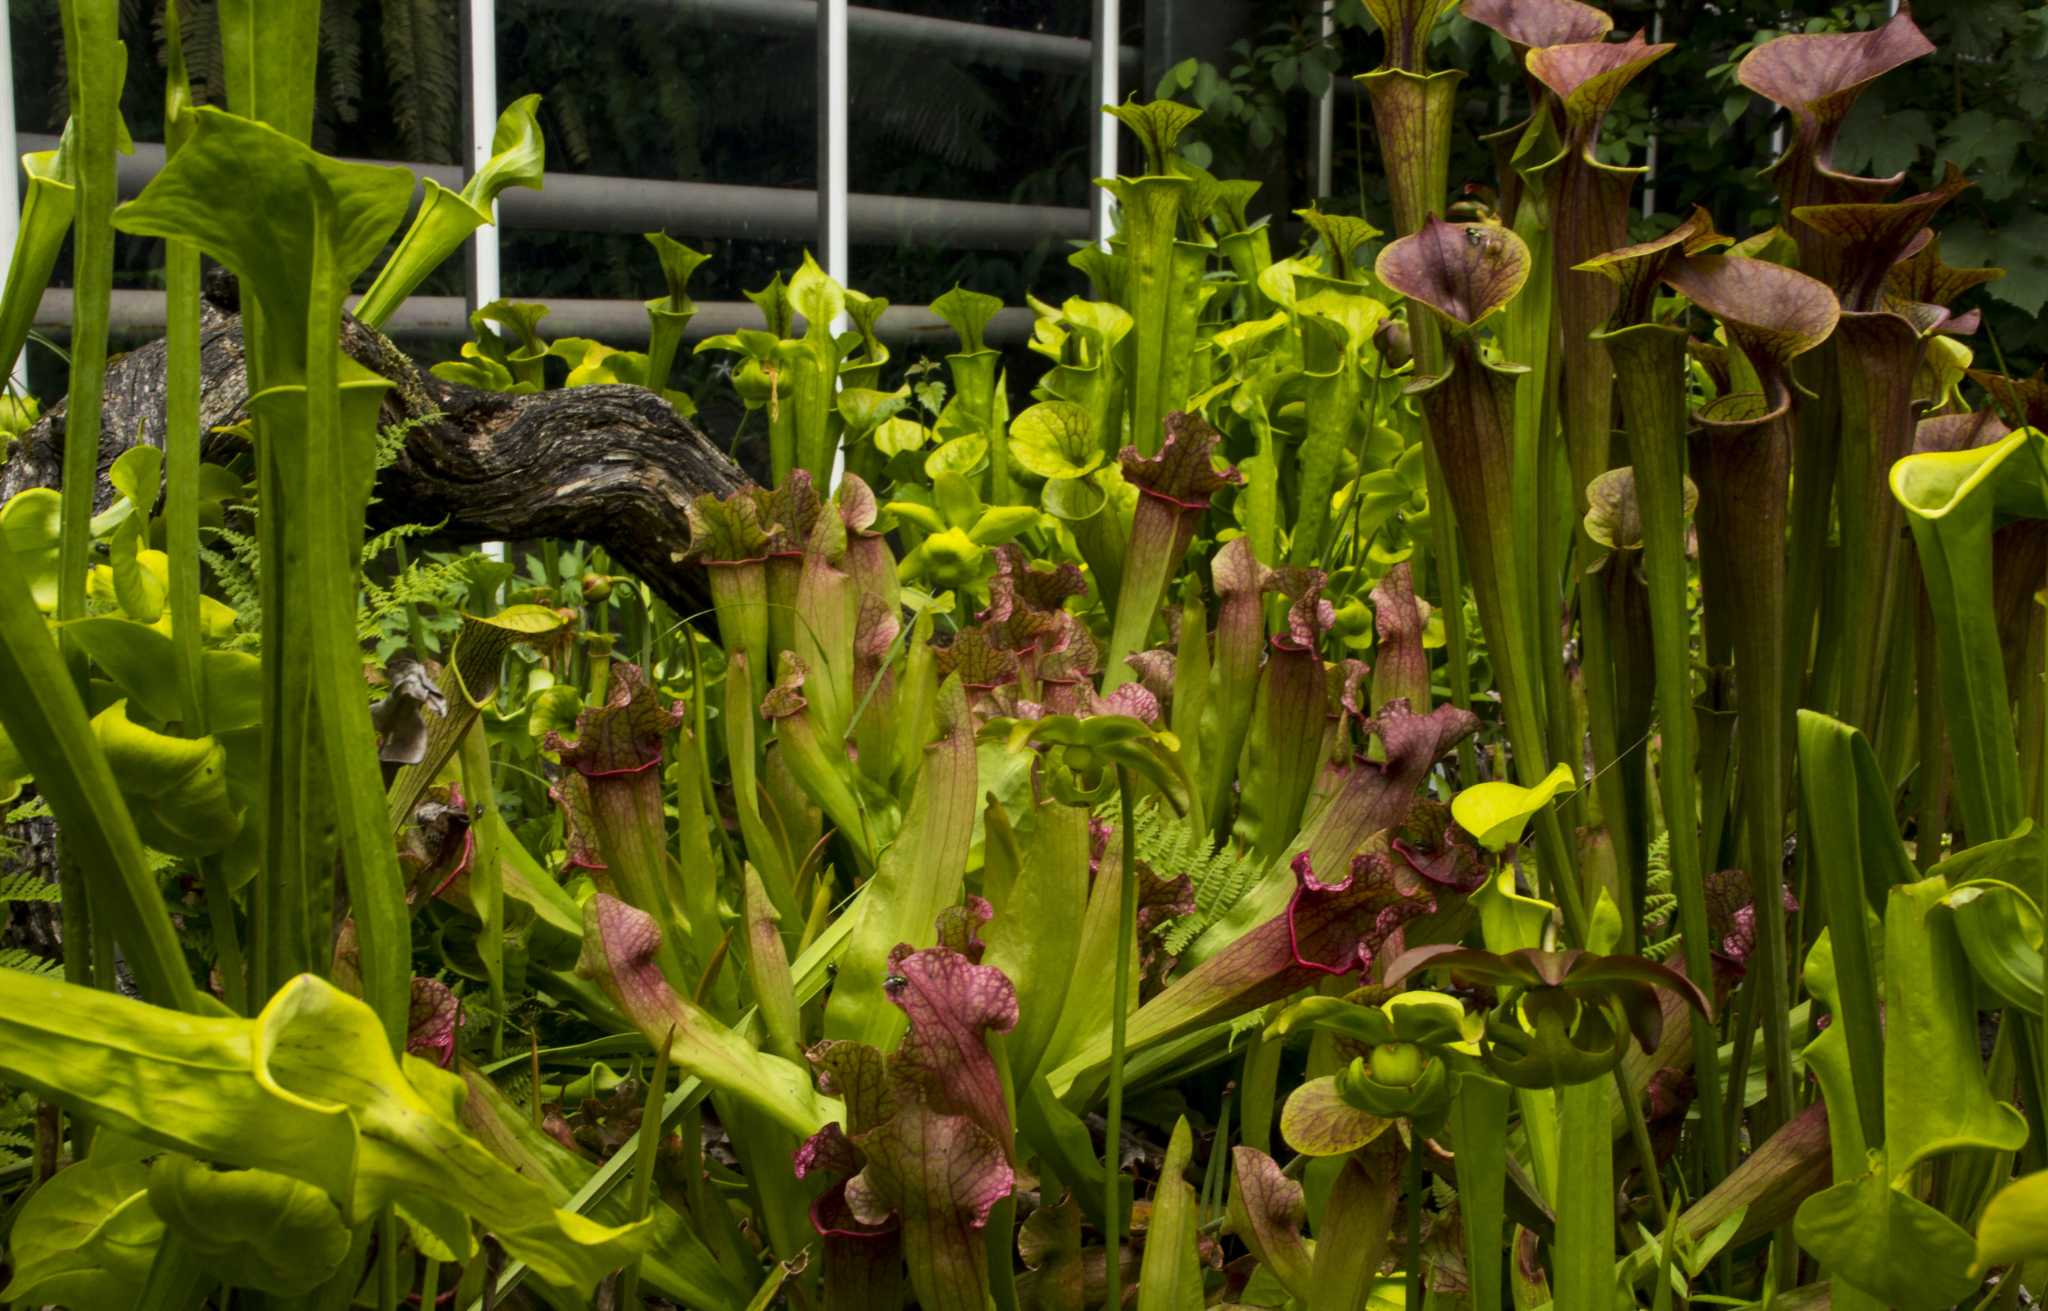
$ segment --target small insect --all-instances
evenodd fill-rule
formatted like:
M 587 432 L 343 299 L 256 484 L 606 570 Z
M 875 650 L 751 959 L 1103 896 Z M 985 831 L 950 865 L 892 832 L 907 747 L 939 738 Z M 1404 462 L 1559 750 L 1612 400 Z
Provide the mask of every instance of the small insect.
M 893 991 L 907 986 L 909 981 L 906 977 L 895 974 L 885 976 L 883 983 L 885 990 Z
M 1482 259 L 1497 262 L 1504 258 L 1504 244 L 1497 230 L 1484 225 L 1475 224 L 1465 227 L 1467 245 L 1478 248 Z

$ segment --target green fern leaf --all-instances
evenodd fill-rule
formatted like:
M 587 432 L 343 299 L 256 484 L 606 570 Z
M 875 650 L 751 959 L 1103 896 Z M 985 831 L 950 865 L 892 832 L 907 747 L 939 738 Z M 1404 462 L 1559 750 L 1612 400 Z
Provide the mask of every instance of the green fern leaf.
M 1186 873 L 1192 881 L 1196 910 L 1169 923 L 1162 932 L 1161 943 L 1168 953 L 1176 955 L 1225 915 L 1257 882 L 1265 867 L 1255 856 L 1226 842 L 1220 850 L 1212 850 L 1210 837 L 1187 817 L 1178 817 L 1156 802 L 1136 813 L 1136 856 L 1156 873 L 1169 879 Z M 1115 808 L 1111 806 L 1103 817 L 1110 818 Z
M 0 877 L 0 904 L 12 902 L 31 902 L 54 903 L 60 899 L 60 891 L 57 885 L 45 882 L 40 876 L 32 871 L 19 871 L 13 874 Z
M 1667 831 L 1653 840 L 1648 853 L 1647 895 L 1642 909 L 1640 940 L 1644 945 L 1640 953 L 1651 960 L 1664 961 L 1676 950 L 1679 938 L 1676 928 L 1675 913 L 1677 898 L 1671 891 L 1672 872 L 1669 861 L 1669 836 Z
M 63 968 L 62 962 L 41 957 L 25 949 L 19 948 L 0 949 L 0 969 L 12 970 L 37 976 L 60 976 Z
M 382 40 L 392 80 L 394 116 L 410 158 L 445 164 L 454 162 L 451 149 L 459 97 L 459 68 L 454 17 L 446 0 L 387 0 L 383 7 Z

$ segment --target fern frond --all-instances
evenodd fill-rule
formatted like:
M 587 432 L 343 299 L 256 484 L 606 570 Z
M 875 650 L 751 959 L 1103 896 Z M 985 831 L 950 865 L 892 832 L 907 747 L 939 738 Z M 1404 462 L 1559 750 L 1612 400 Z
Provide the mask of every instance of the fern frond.
M 261 631 L 261 597 L 259 580 L 261 567 L 260 545 L 254 536 L 224 527 L 217 532 L 216 541 L 228 549 L 201 548 L 201 554 L 232 606 L 238 611 L 240 627 L 249 632 Z
M 568 160 L 573 164 L 580 166 L 588 163 L 592 155 L 589 126 L 582 111 L 580 100 L 568 82 L 559 82 L 545 94 L 542 111 L 551 118 Z
M 227 81 L 217 6 L 213 0 L 181 0 L 179 11 L 181 19 L 181 43 L 195 105 L 225 105 Z M 164 14 L 160 5 L 153 23 L 159 66 L 166 62 L 166 42 Z
M 465 554 L 445 562 L 414 560 L 386 587 L 365 578 L 363 604 L 359 612 L 359 638 L 370 640 L 380 635 L 382 622 L 387 618 L 399 614 L 409 605 L 429 604 L 448 611 L 457 608 L 469 590 L 477 562 L 489 559 L 479 554 Z
M 1249 1031 L 1263 1030 L 1267 1022 L 1266 1009 L 1261 1007 L 1235 1017 L 1228 1022 L 1228 1045 L 1234 1048 L 1240 1036 Z
M 393 85 L 394 118 L 412 158 L 444 164 L 453 162 L 451 147 L 459 97 L 459 70 L 454 17 L 444 0 L 387 0 L 383 7 L 382 40 Z
M 1265 866 L 1255 856 L 1227 843 L 1219 850 L 1212 850 L 1209 835 L 1188 818 L 1176 816 L 1157 803 L 1140 810 L 1136 817 L 1136 850 L 1138 858 L 1162 877 L 1173 878 L 1185 873 L 1192 881 L 1196 904 L 1195 912 L 1173 920 L 1163 931 L 1161 941 L 1167 953 L 1177 954 L 1220 919 L 1255 885 Z
M 0 1084 L 0 1129 L 15 1130 L 32 1134 L 39 1099 L 32 1093 L 21 1091 L 9 1084 Z
M 446 518 L 434 524 L 400 524 L 365 541 L 360 558 L 363 563 L 376 559 L 398 542 L 418 537 L 430 536 L 439 531 L 446 523 Z
M 375 458 L 375 467 L 379 474 L 394 464 L 403 452 L 407 439 L 411 433 L 445 417 L 443 413 L 439 411 L 407 419 L 399 423 L 382 427 L 378 433 Z
M 54 817 L 45 798 L 38 795 L 22 802 L 7 811 L 4 822 L 10 825 L 19 824 L 33 819 Z
M 1647 894 L 1642 909 L 1640 939 L 1644 945 L 1640 953 L 1651 960 L 1663 961 L 1671 955 L 1678 943 L 1675 920 L 1676 896 L 1671 891 L 1672 872 L 1669 861 L 1669 832 L 1654 839 L 1648 851 Z
M 0 948 L 0 968 L 38 976 L 60 976 L 63 968 L 62 962 L 41 957 L 23 948 Z
M 347 124 L 356 121 L 362 90 L 363 64 L 362 60 L 360 0 L 323 0 L 319 23 L 320 52 L 325 56 L 329 98 L 335 118 Z
M 60 891 L 57 885 L 46 882 L 33 871 L 19 871 L 13 874 L 0 877 L 0 903 L 19 902 L 32 902 L 53 903 L 60 900 Z

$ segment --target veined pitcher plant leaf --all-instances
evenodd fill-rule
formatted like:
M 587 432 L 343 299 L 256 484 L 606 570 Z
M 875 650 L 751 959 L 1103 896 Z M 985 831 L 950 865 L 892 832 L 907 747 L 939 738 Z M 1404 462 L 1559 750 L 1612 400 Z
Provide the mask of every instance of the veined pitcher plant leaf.
M 324 1282 L 349 1252 L 351 1236 L 332 1200 L 318 1188 L 297 1179 L 259 1169 L 218 1170 L 185 1154 L 173 1153 L 160 1158 L 149 1171 L 148 1202 L 170 1233 L 195 1253 L 203 1270 L 228 1285 L 284 1295 L 306 1294 Z
M 2037 1171 L 2009 1184 L 1990 1200 L 1978 1225 L 1976 1258 L 1970 1276 L 1979 1279 L 1991 1266 L 2008 1265 L 2016 1271 L 2021 1263 L 2048 1258 L 2048 1171 Z
M 1499 33 L 1521 57 L 1551 47 L 1601 43 L 1613 27 L 1613 19 L 1603 11 L 1577 0 L 1462 0 L 1460 14 Z
M 1653 240 L 1603 253 L 1574 267 L 1577 271 L 1597 272 L 1615 282 L 1621 291 L 1613 323 L 1616 329 L 1649 323 L 1655 296 L 1667 266 L 1674 261 L 1733 241 L 1714 230 L 1710 213 L 1697 205 L 1690 216 L 1669 232 Z
M 1394 242 L 1381 251 L 1375 264 L 1378 277 L 1390 288 L 1423 305 L 1447 321 L 1469 329 L 1502 308 L 1518 293 L 1530 274 L 1532 256 L 1525 242 L 1511 230 L 1496 224 L 1449 224 L 1429 215 L 1418 232 Z
M 1324 1076 L 1306 1081 L 1290 1093 L 1282 1111 L 1280 1126 L 1283 1140 L 1296 1151 L 1317 1157 L 1345 1155 L 1366 1145 L 1394 1126 L 1394 1121 L 1359 1109 L 1339 1095 L 1336 1076 Z
M 901 1218 L 904 1258 L 921 1307 L 934 1311 L 985 1311 L 989 1276 L 986 1246 L 980 1232 L 996 1203 L 1010 1196 L 1016 1179 L 1001 1145 L 966 1115 L 944 1115 L 921 1104 L 904 1108 L 860 1139 L 866 1166 L 846 1184 L 845 1199 L 853 1216 L 868 1227 L 886 1224 L 892 1214 Z
M 1168 161 L 1181 132 L 1201 116 L 1202 110 L 1169 100 L 1156 100 L 1140 105 L 1134 91 L 1123 105 L 1103 105 L 1102 111 L 1115 117 L 1137 136 L 1146 153 L 1147 176 L 1171 176 L 1173 171 Z
M 978 779 L 972 722 L 958 673 L 937 689 L 937 741 L 917 743 L 904 753 L 923 752 L 896 842 L 882 854 L 875 875 L 847 916 L 855 921 L 825 1020 L 826 1037 L 856 1039 L 878 1047 L 891 1047 L 904 1022 L 901 1010 L 887 1003 L 888 958 L 899 943 L 928 944 L 936 941 L 934 925 L 941 910 L 958 902 L 975 821 Z
M 137 198 L 116 211 L 116 228 L 134 234 L 190 241 L 238 272 L 246 295 L 254 296 L 278 329 L 266 334 L 262 349 L 304 357 L 304 333 L 282 329 L 304 323 L 311 306 L 310 268 L 330 266 L 315 257 L 314 243 L 331 240 L 336 255 L 331 267 L 352 276 L 379 254 L 408 201 L 413 178 L 406 168 L 346 163 L 319 155 L 263 123 L 205 106 L 194 111 L 197 125 L 191 140 Z M 334 230 L 316 235 L 307 188 L 316 177 L 331 193 L 336 209 Z M 295 369 L 290 374 L 262 373 L 266 385 L 287 384 L 302 375 Z M 263 198 L 250 192 L 251 179 L 264 180 Z M 241 196 L 246 204 L 220 205 L 223 195 Z
M 452 759 L 483 707 L 496 697 L 506 655 L 513 646 L 545 641 L 562 628 L 562 616 L 539 605 L 513 605 L 490 617 L 462 615 L 454 646 L 437 685 L 449 712 L 430 719 L 425 754 L 418 764 L 406 766 L 391 783 L 388 815 L 395 828 L 410 822 L 414 808 L 427 788 Z
M 1231 1193 L 1225 1229 L 1239 1237 L 1292 1298 L 1306 1299 L 1313 1258 L 1300 1230 L 1307 1214 L 1307 1199 L 1302 1185 L 1284 1174 L 1272 1158 L 1254 1148 L 1240 1146 L 1232 1149 Z
M 813 1092 L 808 1075 L 788 1061 L 760 1052 L 668 984 L 657 963 L 663 933 L 651 916 L 601 892 L 586 903 L 583 954 L 577 968 L 581 976 L 597 982 L 620 1009 L 653 1042 L 669 1041 L 673 1064 L 807 1138 L 841 1115 L 837 1102 Z
M 93 1156 L 47 1180 L 16 1216 L 9 1243 L 14 1276 L 0 1296 L 15 1305 L 59 1304 L 77 1311 L 131 1311 L 137 1305 L 166 1228 L 148 1201 L 151 1170 L 141 1162 L 131 1143 L 119 1143 L 110 1135 L 97 1139 Z
M 144 1142 L 226 1165 L 267 1170 L 312 1184 L 342 1205 L 344 1222 L 353 1223 L 400 1199 L 416 1217 L 432 1218 L 451 1247 L 467 1245 L 467 1215 L 480 1220 L 551 1285 L 586 1288 L 645 1248 L 645 1225 L 611 1229 L 551 1207 L 535 1185 L 515 1174 L 460 1128 L 455 1113 L 464 1093 L 460 1080 L 414 1057 L 394 1058 L 377 1019 L 365 1004 L 312 975 L 295 978 L 254 1019 L 179 1015 L 101 991 L 0 970 L 0 1067 L 12 1081 Z
M 933 300 L 929 308 L 953 329 L 960 339 L 962 354 L 975 354 L 983 349 L 983 334 L 987 324 L 1002 309 L 1002 301 L 995 297 L 956 286 Z
M 1382 947 L 1401 925 L 1436 908 L 1427 882 L 1390 865 L 1383 856 L 1370 852 L 1354 857 L 1343 880 L 1327 884 L 1318 879 L 1306 852 L 1291 862 L 1298 886 L 1285 911 L 1243 934 L 1139 1008 L 1131 1018 L 1124 1049 L 1130 1054 L 1200 1027 L 1228 1020 L 1312 985 L 1322 976 L 1339 976 L 1371 969 Z M 1109 1035 L 1105 1033 L 1051 1074 L 1051 1085 L 1065 1097 L 1084 1089 L 1092 1092 L 1110 1055 Z
M 154 848 L 180 856 L 214 855 L 231 844 L 242 826 L 242 814 L 229 794 L 226 748 L 213 737 L 190 739 L 158 733 L 133 723 L 126 714 L 127 700 L 116 701 L 92 720 L 92 727 L 142 837 Z

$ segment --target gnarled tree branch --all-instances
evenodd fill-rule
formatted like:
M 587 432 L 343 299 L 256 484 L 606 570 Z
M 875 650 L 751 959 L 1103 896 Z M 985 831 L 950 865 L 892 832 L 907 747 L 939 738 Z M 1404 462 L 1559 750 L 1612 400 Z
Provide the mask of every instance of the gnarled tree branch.
M 750 482 L 746 474 L 667 401 L 640 386 L 598 385 L 521 396 L 491 392 L 442 381 L 419 369 L 386 338 L 351 318 L 345 320 L 340 340 L 349 356 L 394 383 L 380 420 L 386 425 L 438 415 L 408 432 L 403 453 L 379 478 L 369 521 L 374 531 L 409 523 L 442 524 L 440 533 L 461 542 L 553 537 L 591 541 L 685 616 L 709 608 L 701 568 L 681 563 L 690 539 L 683 505 L 701 492 L 726 495 Z M 165 346 L 161 339 L 118 358 L 108 368 L 95 508 L 105 508 L 114 495 L 105 477 L 115 458 L 132 445 L 164 443 L 166 386 Z M 239 316 L 209 301 L 202 309 L 201 419 L 206 459 L 223 461 L 247 446 L 241 437 L 218 429 L 244 419 L 248 389 Z M 0 502 L 29 487 L 60 485 L 66 410 L 61 402 L 13 444 L 0 468 Z

